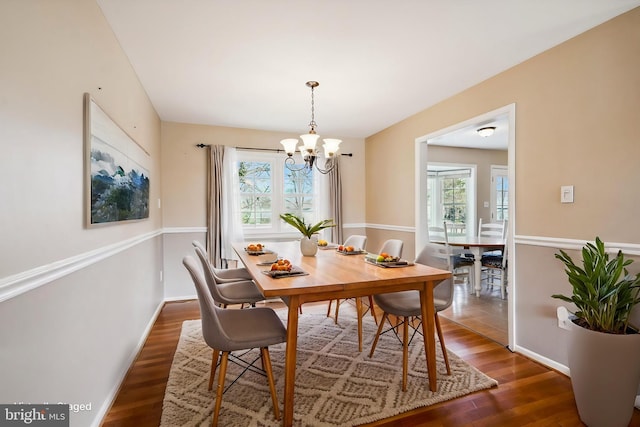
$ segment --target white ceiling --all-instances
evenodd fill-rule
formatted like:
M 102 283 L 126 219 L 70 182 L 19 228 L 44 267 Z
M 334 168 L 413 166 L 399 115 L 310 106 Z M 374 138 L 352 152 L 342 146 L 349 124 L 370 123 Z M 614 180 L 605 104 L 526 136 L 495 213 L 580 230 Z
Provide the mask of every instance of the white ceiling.
M 310 119 L 310 90 L 304 83 L 312 79 L 321 82 L 315 92 L 315 117 L 318 133 L 324 137 L 366 137 L 523 61 L 613 17 L 640 5 L 638 0 L 268 0 L 97 0 L 162 120 L 180 122 L 306 133 Z

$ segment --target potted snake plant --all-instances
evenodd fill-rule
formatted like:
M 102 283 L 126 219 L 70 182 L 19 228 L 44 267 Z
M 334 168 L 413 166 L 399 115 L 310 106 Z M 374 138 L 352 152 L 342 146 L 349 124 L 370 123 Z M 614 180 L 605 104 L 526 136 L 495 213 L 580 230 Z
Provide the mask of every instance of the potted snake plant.
M 317 252 L 318 249 L 317 244 L 317 240 L 314 240 L 316 233 L 324 229 L 336 226 L 332 219 L 320 221 L 314 224 L 306 223 L 304 219 L 290 213 L 285 213 L 280 215 L 280 218 L 300 232 L 303 236 L 300 242 L 301 253 L 305 256 L 314 256 Z
M 640 273 L 630 276 L 626 267 L 633 262 L 620 251 L 611 259 L 601 239 L 597 236 L 594 243 L 587 243 L 582 249 L 582 265 L 577 265 L 567 253 L 561 250 L 555 255 L 564 265 L 573 292 L 570 296 L 555 294 L 551 296 L 574 305 L 576 309 L 571 317 L 569 340 L 569 367 L 573 391 L 581 420 L 590 427 L 604 426 L 608 427 L 627 426 L 632 416 L 640 378 L 640 335 L 637 328 L 630 324 L 631 311 L 640 301 Z

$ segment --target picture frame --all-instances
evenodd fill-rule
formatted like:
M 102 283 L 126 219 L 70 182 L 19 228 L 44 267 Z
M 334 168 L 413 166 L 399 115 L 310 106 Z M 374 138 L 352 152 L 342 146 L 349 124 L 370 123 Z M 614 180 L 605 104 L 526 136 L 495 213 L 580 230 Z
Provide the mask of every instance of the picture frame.
M 151 161 L 149 153 L 126 133 L 96 102 L 89 93 L 84 93 L 84 143 L 85 183 L 85 220 L 87 228 L 103 225 L 149 219 L 150 165 Z

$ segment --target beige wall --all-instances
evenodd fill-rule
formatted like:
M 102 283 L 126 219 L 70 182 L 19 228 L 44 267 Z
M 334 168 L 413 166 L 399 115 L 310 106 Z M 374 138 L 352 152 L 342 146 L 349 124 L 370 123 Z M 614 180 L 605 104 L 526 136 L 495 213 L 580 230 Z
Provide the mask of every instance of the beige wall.
M 195 146 L 200 143 L 213 145 L 217 144 L 253 148 L 281 148 L 280 139 L 293 137 L 291 133 L 177 123 L 163 122 L 162 126 L 163 224 L 166 233 L 163 240 L 164 246 L 165 298 L 195 297 L 193 285 L 181 262 L 182 257 L 193 254 L 191 239 L 204 239 L 206 235 L 202 231 L 206 226 L 206 150 Z M 343 182 L 343 191 L 345 234 L 362 234 L 365 215 L 364 140 L 353 138 L 344 138 L 340 148 L 341 153 L 352 153 L 353 157 L 341 156 L 341 167 Z
M 640 200 L 640 194 L 633 185 L 640 180 L 637 164 L 640 153 L 640 121 L 637 116 L 640 109 L 640 56 L 637 51 L 640 40 L 640 7 L 533 58 L 368 138 L 366 173 L 368 183 L 383 171 L 386 179 L 380 180 L 377 189 L 367 191 L 367 222 L 414 226 L 414 143 L 417 138 L 512 103 L 516 103 L 515 194 L 515 231 L 516 251 L 511 265 L 516 274 L 516 282 L 511 284 L 515 307 L 516 341 L 526 344 L 528 350 L 561 363 L 566 363 L 565 352 L 551 349 L 564 341 L 564 332 L 555 327 L 555 306 L 560 305 L 549 297 L 553 292 L 568 292 L 569 287 L 551 251 L 518 244 L 522 236 L 592 240 L 597 234 L 607 242 L 636 244 L 640 243 L 640 228 L 633 226 Z M 560 204 L 561 185 L 575 185 L 575 204 Z M 400 193 L 392 190 L 399 187 L 406 189 Z
M 164 214 L 164 227 L 185 227 L 206 226 L 206 150 L 196 147 L 198 143 L 253 148 L 281 148 L 280 139 L 293 137 L 290 133 L 166 122 L 162 122 L 162 159 Z M 344 223 L 363 223 L 365 218 L 364 207 L 365 189 L 363 172 L 365 159 L 364 152 L 364 140 L 355 138 L 344 138 L 340 148 L 341 153 L 353 153 L 353 157 L 341 156 L 341 169 L 343 176 L 343 198 L 345 202 Z
M 399 184 L 413 192 L 414 179 L 413 164 L 414 142 L 416 138 L 509 104 L 516 103 L 516 159 L 517 207 L 519 212 L 544 212 L 544 215 L 520 215 L 517 219 L 518 234 L 588 239 L 598 233 L 608 240 L 622 242 L 640 242 L 640 229 L 618 226 L 632 221 L 636 207 L 640 205 L 640 192 L 623 190 L 625 185 L 636 172 L 635 162 L 640 152 L 637 136 L 640 132 L 640 122 L 637 118 L 640 88 L 640 60 L 634 40 L 638 38 L 640 9 L 635 9 L 449 99 L 417 114 L 367 139 L 367 181 L 384 169 L 388 179 L 379 184 L 384 191 L 367 193 L 367 222 L 413 225 L 413 198 L 397 198 L 398 208 L 395 213 L 389 212 L 384 195 Z M 575 204 L 559 204 L 560 185 L 575 185 Z
M 150 220 L 119 226 L 88 230 L 84 228 L 83 143 L 83 92 L 89 92 L 100 106 L 135 140 L 151 153 L 153 164 L 151 170 L 151 199 L 155 200 L 160 195 L 159 148 L 159 119 L 95 1 L 49 1 L 34 0 L 26 2 L 3 3 L 0 21 L 0 37 L 3 41 L 0 79 L 3 83 L 0 105 L 0 140 L 6 150 L 0 160 L 0 199 L 3 207 L 0 211 L 0 278 L 55 261 L 161 227 L 160 210 L 151 209 Z
M 135 355 L 136 348 L 163 297 L 163 287 L 158 275 L 162 267 L 161 213 L 155 202 L 161 192 L 160 156 L 160 121 L 123 52 L 94 0 L 29 0 L 25 1 L 3 1 L 0 7 L 0 85 L 0 145 L 0 309 L 0 402 L 51 402 L 92 403 L 92 410 L 71 414 L 71 425 L 91 425 L 100 417 Z M 152 207 L 149 220 L 86 229 L 84 220 L 83 95 L 89 93 L 115 121 L 151 154 L 150 176 Z

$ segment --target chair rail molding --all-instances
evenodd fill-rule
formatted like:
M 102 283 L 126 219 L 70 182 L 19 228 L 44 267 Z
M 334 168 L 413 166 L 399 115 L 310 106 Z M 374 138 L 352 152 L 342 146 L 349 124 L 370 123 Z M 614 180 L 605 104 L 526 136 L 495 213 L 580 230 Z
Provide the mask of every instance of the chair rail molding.
M 64 259 L 13 275 L 0 279 L 0 302 L 7 300 L 51 282 L 135 246 L 143 242 L 156 237 L 162 234 L 162 230 L 160 229 L 147 233 L 71 257 Z
M 590 240 L 585 240 L 561 238 L 540 236 L 536 236 L 516 235 L 514 239 L 515 244 L 534 246 L 548 247 L 566 250 L 581 250 L 586 243 L 591 242 Z M 605 242 L 605 248 L 610 253 L 616 253 L 621 249 L 626 255 L 640 256 L 640 244 L 634 243 Z
M 404 226 L 384 224 L 367 223 L 362 225 L 363 227 L 382 230 L 395 231 L 414 233 L 416 228 L 413 226 Z

